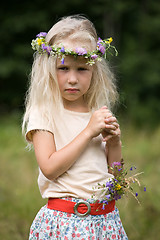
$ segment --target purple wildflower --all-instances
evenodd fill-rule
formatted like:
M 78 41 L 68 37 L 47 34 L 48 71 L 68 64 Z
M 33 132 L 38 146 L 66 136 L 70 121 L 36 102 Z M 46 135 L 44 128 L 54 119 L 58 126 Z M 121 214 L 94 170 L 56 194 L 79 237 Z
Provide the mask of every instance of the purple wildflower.
M 131 171 L 134 169 L 136 169 L 135 165 L 134 167 L 131 167 L 130 170 Z
M 121 166 L 121 162 L 113 162 L 112 166 L 114 167 L 115 166 Z
M 78 49 L 77 47 L 75 52 L 79 55 L 83 55 L 87 54 L 87 50 L 84 48 L 79 47 Z
M 110 194 L 104 196 L 108 199 L 110 199 Z
M 104 54 L 106 50 L 104 46 L 103 47 L 103 42 L 101 38 L 98 38 L 97 47 L 99 51 L 103 54 Z
M 93 59 L 95 59 L 99 56 L 95 54 L 91 55 L 92 60 Z
M 137 191 L 135 195 L 136 195 L 137 198 L 138 195 Z
M 108 201 L 107 200 L 103 200 L 103 205 L 108 204 Z
M 46 37 L 47 33 L 45 32 L 40 32 L 40 33 L 35 36 L 37 37 Z
M 103 55 L 105 52 L 105 47 L 102 45 L 98 45 L 98 49 Z
M 46 46 L 43 42 L 43 44 L 41 44 L 42 49 L 45 50 L 46 50 Z
M 105 210 L 105 204 L 103 204 L 102 207 L 103 210 Z
M 121 196 L 117 193 L 115 193 L 114 198 L 114 200 L 117 200 L 121 198 Z
M 144 191 L 146 192 L 146 187 L 144 187 Z
M 48 45 L 46 50 L 50 55 L 50 53 L 52 50 L 53 49 L 49 46 Z
M 99 36 L 98 38 L 98 43 L 101 42 L 102 42 L 102 40 Z
M 52 49 L 50 46 L 46 46 L 43 42 L 43 44 L 41 44 L 42 49 L 48 53 L 50 54 L 50 53 Z
M 62 47 L 60 51 L 60 52 L 64 53 L 65 51 L 64 47 Z
M 106 187 L 110 187 L 111 185 L 110 181 L 109 183 L 108 181 L 106 184 Z
M 123 168 L 119 168 L 118 171 L 121 171 L 122 169 Z
M 64 64 L 64 57 L 61 59 L 61 63 Z

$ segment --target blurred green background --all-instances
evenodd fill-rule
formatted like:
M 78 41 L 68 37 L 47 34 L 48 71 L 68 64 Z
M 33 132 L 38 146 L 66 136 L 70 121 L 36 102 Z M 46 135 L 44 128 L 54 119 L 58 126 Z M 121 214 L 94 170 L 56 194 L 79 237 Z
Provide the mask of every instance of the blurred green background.
M 24 110 L 24 101 L 25 95 L 28 85 L 28 76 L 32 67 L 33 53 L 30 44 L 35 35 L 42 31 L 48 31 L 52 26 L 60 17 L 75 14 L 84 14 L 95 24 L 98 34 L 102 38 L 113 37 L 113 43 L 118 50 L 119 54 L 117 58 L 111 59 L 112 68 L 117 77 L 118 87 L 120 95 L 120 100 L 116 110 L 116 114 L 120 122 L 122 130 L 123 154 L 127 166 L 136 165 L 138 171 L 144 171 L 143 175 L 139 177 L 140 181 L 147 187 L 147 192 L 139 191 L 140 207 L 132 197 L 119 201 L 118 205 L 123 223 L 130 240 L 147 240 L 158 239 L 159 228 L 160 224 L 160 190 L 158 182 L 160 173 L 160 125 L 159 121 L 160 113 L 160 82 L 159 78 L 160 74 L 160 1 L 156 0 L 111 0 L 94 0 L 90 1 L 84 0 L 68 0 L 60 1 L 56 0 L 52 1 L 37 0 L 24 2 L 16 0 L 14 1 L 5 1 L 1 3 L 0 12 L 1 25 L 0 32 L 0 144 L 0 239 L 9 240 L 18 240 L 27 239 L 30 225 L 35 215 L 39 209 L 47 201 L 41 199 L 37 184 L 37 178 L 38 174 L 37 165 L 33 151 L 29 152 L 25 149 L 26 144 L 21 134 L 21 123 Z

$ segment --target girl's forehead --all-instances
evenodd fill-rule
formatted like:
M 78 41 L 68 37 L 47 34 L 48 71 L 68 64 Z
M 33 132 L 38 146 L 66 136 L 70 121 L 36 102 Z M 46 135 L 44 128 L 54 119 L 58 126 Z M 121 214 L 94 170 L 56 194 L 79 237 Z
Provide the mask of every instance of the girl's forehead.
M 83 38 L 83 40 L 77 39 L 65 39 L 59 43 L 58 42 L 58 46 L 59 44 L 64 45 L 62 46 L 66 49 L 69 49 L 73 51 L 76 51 L 77 47 L 79 50 L 79 48 L 83 48 L 87 50 L 87 51 L 91 51 L 92 49 L 91 45 L 87 40 L 86 38 L 86 42 Z

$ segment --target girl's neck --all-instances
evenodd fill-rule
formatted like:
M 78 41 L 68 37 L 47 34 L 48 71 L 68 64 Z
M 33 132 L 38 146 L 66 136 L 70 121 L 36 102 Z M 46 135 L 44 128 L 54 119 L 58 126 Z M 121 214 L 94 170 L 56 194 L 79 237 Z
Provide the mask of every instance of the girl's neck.
M 65 103 L 64 106 L 65 109 L 70 111 L 79 112 L 85 112 L 83 113 L 88 112 L 89 112 L 89 110 L 87 104 L 83 105 L 77 105 L 76 103 L 74 104 L 69 104 Z

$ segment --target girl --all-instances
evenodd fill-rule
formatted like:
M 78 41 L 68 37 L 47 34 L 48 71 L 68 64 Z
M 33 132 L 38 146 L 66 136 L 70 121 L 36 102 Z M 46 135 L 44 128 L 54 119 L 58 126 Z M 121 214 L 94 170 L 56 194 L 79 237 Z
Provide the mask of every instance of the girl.
M 97 38 L 96 30 L 91 22 L 84 17 L 77 15 L 63 18 L 53 26 L 47 34 L 43 32 L 37 35 L 36 39 L 32 41 L 32 48 L 36 51 L 31 76 L 31 82 L 26 101 L 26 110 L 23 122 L 23 130 L 26 134 L 26 139 L 33 144 L 37 161 L 39 166 L 39 171 L 38 184 L 42 197 L 48 199 L 48 203 L 38 213 L 31 227 L 29 239 L 63 239 L 67 240 L 76 239 L 124 239 L 128 239 L 124 230 L 114 201 L 109 202 L 103 209 L 101 201 L 95 203 L 91 196 L 95 193 L 93 189 L 98 183 L 102 183 L 114 176 L 109 171 L 107 165 L 111 166 L 113 162 L 121 160 L 121 149 L 120 130 L 116 119 L 112 114 L 110 109 L 117 100 L 117 93 L 114 78 L 106 62 L 103 58 L 114 48 L 111 44 L 112 39 L 102 40 Z

